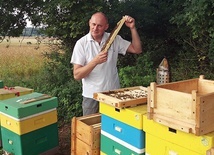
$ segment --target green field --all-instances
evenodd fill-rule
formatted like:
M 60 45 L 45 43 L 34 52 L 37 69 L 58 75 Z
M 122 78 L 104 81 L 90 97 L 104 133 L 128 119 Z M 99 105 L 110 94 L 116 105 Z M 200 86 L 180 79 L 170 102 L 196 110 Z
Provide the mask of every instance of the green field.
M 29 78 L 33 75 L 37 74 L 41 69 L 44 64 L 45 59 L 43 54 L 49 51 L 47 44 L 44 44 L 44 42 L 39 45 L 37 43 L 36 39 L 32 37 L 30 38 L 24 38 L 18 37 L 20 38 L 11 38 L 9 42 L 6 39 L 2 42 L 0 44 L 0 80 L 3 80 L 4 82 L 12 85 L 14 79 L 15 80 L 20 80 L 24 79 Z
M 28 37 L 24 36 L 26 37 L 12 37 L 10 38 L 6 37 L 0 44 L 0 46 L 10 47 L 11 46 L 37 46 L 40 45 L 38 44 L 43 45 L 51 43 L 54 43 L 52 42 L 56 40 L 54 38 L 42 37 Z
M 48 45 L 50 43 L 49 39 L 43 39 L 41 43 L 38 47 L 37 41 L 35 38 L 31 37 L 29 38 L 24 38 L 24 40 L 21 39 L 23 38 L 11 38 L 10 43 L 5 40 L 0 43 L 0 80 L 3 80 L 4 86 L 12 87 L 16 86 L 20 86 L 25 87 L 25 85 L 29 85 L 31 86 L 27 88 L 31 88 L 35 90 L 40 79 L 39 74 L 44 66 L 44 63 L 48 60 L 46 59 L 48 58 L 44 57 L 44 53 L 49 52 L 51 51 Z M 70 125 L 68 124 L 69 125 L 64 125 L 59 128 L 59 141 L 60 153 L 57 155 L 65 155 L 69 153 L 70 153 Z M 0 154 L 3 154 L 1 148 L 0 149 Z M 31 42 L 31 44 L 27 44 L 27 42 Z M 19 41 L 22 40 L 22 42 Z

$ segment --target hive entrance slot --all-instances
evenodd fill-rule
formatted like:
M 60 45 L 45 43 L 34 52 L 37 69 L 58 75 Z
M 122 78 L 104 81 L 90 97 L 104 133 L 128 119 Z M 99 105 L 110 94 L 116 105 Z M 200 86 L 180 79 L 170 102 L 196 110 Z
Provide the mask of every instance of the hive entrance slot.
M 172 128 L 168 128 L 169 131 L 173 133 L 177 133 L 177 130 Z

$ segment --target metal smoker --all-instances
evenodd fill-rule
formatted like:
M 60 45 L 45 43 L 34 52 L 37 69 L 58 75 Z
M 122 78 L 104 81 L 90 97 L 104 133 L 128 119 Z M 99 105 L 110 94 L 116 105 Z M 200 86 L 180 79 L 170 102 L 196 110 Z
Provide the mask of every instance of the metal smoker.
M 164 58 L 161 62 L 158 68 L 157 69 L 157 73 L 156 80 L 157 84 L 160 84 L 169 83 L 169 77 L 170 79 L 169 71 L 169 67 L 168 62 L 166 58 Z

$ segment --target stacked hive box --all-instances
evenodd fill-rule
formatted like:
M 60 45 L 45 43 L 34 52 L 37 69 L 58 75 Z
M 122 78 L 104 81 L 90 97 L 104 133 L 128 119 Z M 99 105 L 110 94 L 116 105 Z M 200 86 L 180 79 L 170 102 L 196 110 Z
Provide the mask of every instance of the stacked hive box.
M 213 102 L 214 104 L 214 81 L 204 79 L 201 75 L 200 78 L 176 82 L 159 85 L 153 83 L 148 87 L 147 106 L 147 114 L 143 116 L 142 125 L 142 129 L 146 134 L 146 155 L 182 155 L 186 154 L 197 155 L 214 155 L 214 109 Z M 101 124 L 101 155 L 122 154 L 139 154 L 140 150 L 136 147 L 142 146 L 139 139 L 142 135 L 136 130 L 131 131 L 133 126 L 128 121 L 134 122 L 133 115 L 129 115 L 128 111 L 131 113 L 135 111 L 131 108 L 142 111 L 141 106 L 121 108 L 121 105 L 130 105 L 127 101 L 120 104 L 118 100 L 113 101 L 113 99 L 107 96 L 106 93 L 95 95 L 94 98 L 100 101 L 100 111 L 102 115 Z M 138 102 L 136 99 L 134 103 Z
M 17 86 L 13 87 L 5 87 L 0 89 L 0 100 L 3 100 L 16 97 L 32 93 L 34 91 L 33 89 Z
M 188 133 L 192 133 L 196 135 L 203 135 L 210 132 L 214 131 L 214 122 L 212 118 L 214 118 L 214 105 L 213 107 L 214 99 L 214 81 L 204 79 L 201 75 L 200 78 L 193 79 L 175 82 L 159 85 L 154 84 L 156 83 L 151 83 L 148 89 L 148 118 L 172 128 L 180 130 Z
M 0 80 L 0 88 L 3 88 L 4 86 L 4 84 L 2 80 Z
M 214 155 L 214 132 L 212 132 L 202 136 L 197 136 L 193 134 L 174 129 L 156 122 L 152 120 L 147 119 L 147 118 L 146 114 L 145 116 L 144 114 L 143 121 L 144 130 L 146 134 L 146 154 L 149 155 L 158 155 L 156 154 L 163 155 Z
M 146 133 L 146 151 L 147 155 L 158 155 L 156 154 L 165 155 L 185 155 L 189 154 L 194 155 L 214 155 L 214 123 L 213 119 L 214 115 L 214 105 L 213 107 L 214 99 L 214 81 L 204 79 L 201 75 L 200 78 L 187 80 L 176 82 L 161 85 L 157 85 L 152 82 L 148 88 L 148 110 L 147 116 L 148 117 L 144 116 L 144 130 Z
M 4 81 L 0 80 L 0 88 L 3 88 L 4 86 L 3 82 Z M 1 130 L 0 133 L 0 147 L 2 147 L 1 136 Z
M 56 97 L 52 97 L 39 93 L 33 92 L 33 93 L 1 101 L 0 103 L 1 119 L 1 126 L 2 136 L 3 150 L 8 153 L 12 154 L 21 155 L 53 154 L 58 148 L 58 136 L 57 117 L 57 113 L 56 109 L 58 102 Z
M 0 81 L 0 100 L 3 100 L 16 97 L 32 93 L 33 91 L 33 89 L 16 86 L 14 87 L 4 87 L 3 82 L 4 81 Z M 0 140 L 2 140 L 1 135 L 1 130 L 0 133 Z M 1 146 L 2 146 L 1 142 L 0 145 Z
M 143 130 L 143 116 L 146 112 L 146 105 L 142 105 L 145 101 L 145 96 L 139 95 L 142 96 L 134 100 L 134 98 L 146 90 L 138 87 L 130 87 L 132 88 L 127 88 L 109 91 L 110 92 L 103 92 L 97 93 L 93 96 L 96 100 L 100 101 L 101 125 L 101 154 L 106 155 L 118 154 L 131 155 L 129 154 L 136 155 L 141 155 L 145 154 L 145 134 Z
M 146 105 L 141 105 L 134 107 L 127 108 L 121 109 L 114 109 L 116 108 L 105 103 L 100 102 L 101 124 L 101 154 L 107 155 L 118 154 L 131 155 L 129 154 L 136 155 L 144 155 L 145 149 L 145 134 L 143 130 L 143 116 L 146 112 Z
M 97 114 L 95 114 L 79 117 L 73 117 L 72 119 L 71 132 L 72 130 L 71 139 L 71 154 L 74 155 L 99 155 L 100 153 L 100 142 L 101 120 L 101 116 L 98 112 Z

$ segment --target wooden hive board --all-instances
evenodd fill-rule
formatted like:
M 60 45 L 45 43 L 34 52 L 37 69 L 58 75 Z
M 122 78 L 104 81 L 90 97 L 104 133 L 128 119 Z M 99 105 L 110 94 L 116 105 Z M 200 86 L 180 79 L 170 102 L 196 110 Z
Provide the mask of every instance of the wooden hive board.
M 84 154 L 91 155 L 99 155 L 100 149 L 100 143 L 101 123 L 101 114 L 97 113 L 93 114 L 79 117 L 73 117 L 71 121 L 71 154 L 74 155 Z
M 157 122 L 170 127 L 176 129 L 189 133 L 192 133 L 198 136 L 206 134 L 214 131 L 214 124 L 213 120 L 214 116 L 214 105 L 213 107 L 214 99 L 214 80 L 206 80 L 202 74 L 199 78 L 180 81 L 168 83 L 166 84 L 158 85 L 154 82 L 150 83 L 150 85 L 147 89 L 148 93 L 147 102 L 147 115 L 149 119 L 152 119 Z
M 112 90 L 103 92 L 95 93 L 94 94 L 94 99 L 96 99 L 96 100 L 110 105 L 115 107 L 116 108 L 123 108 L 135 106 L 145 104 L 147 101 L 147 88 L 142 86 L 137 86 L 135 87 L 131 87 L 119 89 Z

